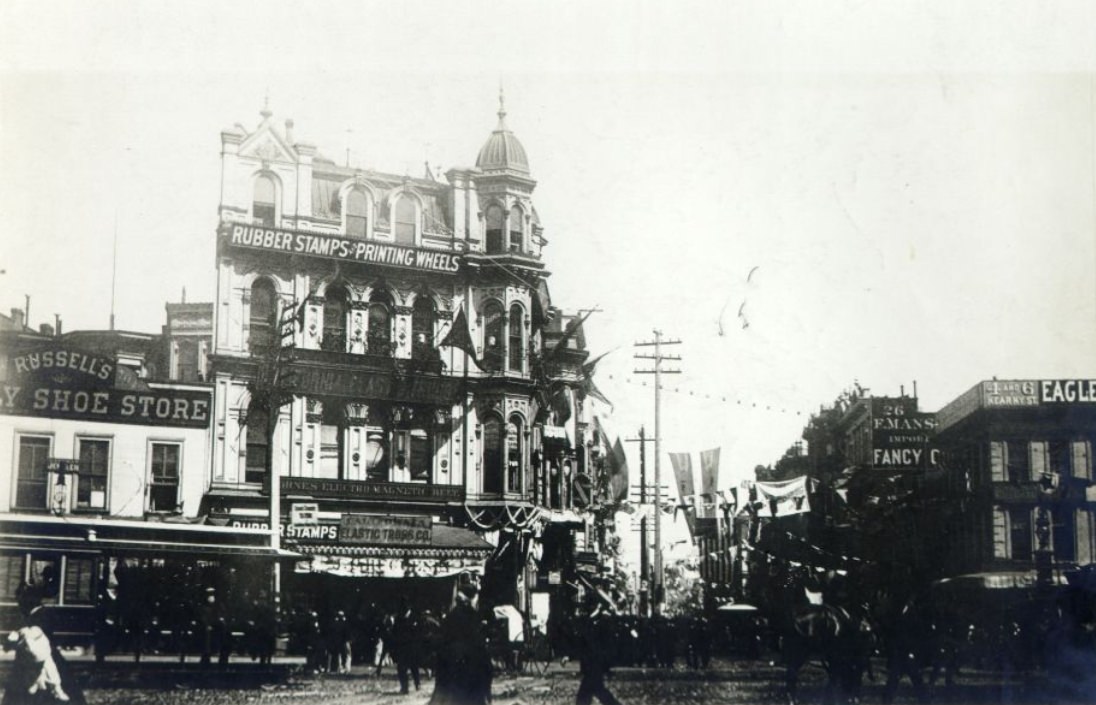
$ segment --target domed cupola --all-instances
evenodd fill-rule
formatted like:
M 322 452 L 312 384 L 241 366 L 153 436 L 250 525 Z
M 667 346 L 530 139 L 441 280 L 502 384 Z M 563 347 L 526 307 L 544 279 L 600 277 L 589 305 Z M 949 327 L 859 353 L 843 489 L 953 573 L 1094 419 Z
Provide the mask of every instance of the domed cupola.
M 522 175 L 530 174 L 526 153 L 522 145 L 506 125 L 505 120 L 506 113 L 502 91 L 500 89 L 498 117 L 499 121 L 497 126 L 479 152 L 476 162 L 476 167 L 486 173 L 499 172 L 515 172 Z

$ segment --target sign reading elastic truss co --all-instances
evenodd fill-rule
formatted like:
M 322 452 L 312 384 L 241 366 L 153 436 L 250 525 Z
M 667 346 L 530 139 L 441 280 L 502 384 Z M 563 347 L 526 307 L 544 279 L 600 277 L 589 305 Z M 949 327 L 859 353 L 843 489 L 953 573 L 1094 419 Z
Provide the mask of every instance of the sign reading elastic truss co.
M 357 514 L 343 514 L 339 530 L 340 543 L 347 544 L 387 545 L 408 545 L 429 546 L 432 541 L 432 521 L 431 517 L 365 515 Z
M 457 273 L 460 268 L 460 256 L 454 253 L 409 247 L 374 241 L 344 238 L 339 236 L 240 224 L 226 224 L 222 229 L 223 236 L 230 247 L 302 255 L 309 255 L 337 260 L 367 263 L 401 268 L 444 273 Z

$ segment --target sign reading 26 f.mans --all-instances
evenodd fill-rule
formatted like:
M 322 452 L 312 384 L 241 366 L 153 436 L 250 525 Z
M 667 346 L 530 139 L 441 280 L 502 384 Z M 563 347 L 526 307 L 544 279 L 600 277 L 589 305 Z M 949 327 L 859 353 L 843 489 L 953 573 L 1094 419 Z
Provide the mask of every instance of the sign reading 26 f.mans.
M 335 235 L 288 230 L 241 224 L 224 224 L 222 228 L 222 239 L 229 247 L 301 255 L 309 255 L 324 258 L 433 272 L 454 274 L 460 270 L 460 256 L 455 253 L 389 244 L 382 242 L 345 238 Z

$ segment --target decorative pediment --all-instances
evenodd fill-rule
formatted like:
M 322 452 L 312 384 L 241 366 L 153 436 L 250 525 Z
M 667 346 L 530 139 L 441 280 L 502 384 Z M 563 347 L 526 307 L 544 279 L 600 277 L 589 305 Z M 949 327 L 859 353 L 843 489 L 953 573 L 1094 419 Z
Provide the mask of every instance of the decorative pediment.
M 239 154 L 243 157 L 250 157 L 267 162 L 296 162 L 296 154 L 294 149 L 289 145 L 273 129 L 261 129 L 247 138 L 240 148 Z

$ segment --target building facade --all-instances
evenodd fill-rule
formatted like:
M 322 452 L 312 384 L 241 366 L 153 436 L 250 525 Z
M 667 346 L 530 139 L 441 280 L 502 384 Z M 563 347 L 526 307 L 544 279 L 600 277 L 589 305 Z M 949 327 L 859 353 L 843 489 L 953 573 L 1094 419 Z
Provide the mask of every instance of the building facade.
M 152 589 L 140 610 L 143 622 L 177 612 L 183 604 L 197 605 L 205 588 L 217 584 L 230 565 L 250 568 L 247 573 L 269 572 L 272 554 L 267 534 L 210 525 L 199 512 L 208 484 L 212 391 L 209 385 L 173 382 L 157 374 L 154 363 L 161 343 L 156 336 L 118 331 L 80 331 L 54 336 L 17 330 L 0 332 L 0 372 L 3 402 L 0 406 L 0 456 L 10 460 L 8 481 L 0 484 L 0 618 L 4 625 L 17 626 L 16 597 L 23 583 L 43 589 L 62 641 L 88 643 L 107 616 L 117 624 L 135 603 L 133 590 L 123 599 L 125 575 Z M 158 587 L 175 585 L 176 602 L 153 601 Z M 189 570 L 187 582 L 178 579 Z
M 1041 555 L 1047 562 L 1044 566 L 1060 581 L 1063 572 L 1096 560 L 1096 531 L 1091 449 L 1096 436 L 1096 380 L 990 380 L 981 382 L 939 410 L 936 443 L 941 449 L 951 477 L 949 498 L 964 509 L 954 513 L 946 532 L 951 538 L 943 558 L 951 574 L 990 572 L 1015 575 L 1020 584 L 1031 581 Z
M 283 546 L 304 556 L 284 578 L 286 594 L 304 599 L 323 583 L 368 588 L 376 595 L 403 589 L 391 579 L 420 581 L 416 594 L 441 594 L 462 573 L 484 573 L 486 596 L 493 601 L 523 605 L 535 581 L 535 544 L 551 517 L 567 508 L 565 473 L 577 468 L 583 453 L 579 384 L 560 377 L 573 362 L 553 355 L 544 333 L 552 316 L 542 252 L 545 240 L 532 198 L 535 185 L 523 147 L 507 126 L 500 102 L 497 125 L 478 154 L 475 167 L 415 178 L 338 165 L 295 136 L 292 120 L 278 126 L 267 109 L 254 131 L 237 126 L 221 134 L 223 174 L 217 247 L 217 281 L 210 377 L 215 389 L 210 487 L 203 509 L 232 525 L 272 531 Z

